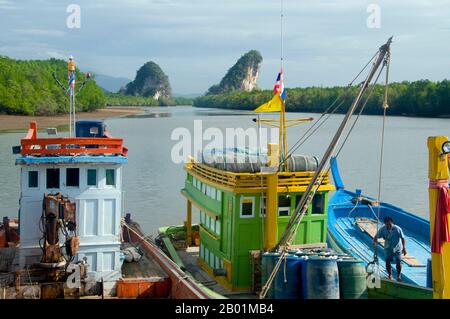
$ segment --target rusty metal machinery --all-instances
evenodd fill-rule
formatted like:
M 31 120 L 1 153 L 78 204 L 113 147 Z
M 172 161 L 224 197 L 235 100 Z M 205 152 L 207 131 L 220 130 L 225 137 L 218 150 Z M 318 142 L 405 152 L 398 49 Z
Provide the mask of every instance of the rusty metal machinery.
M 76 233 L 76 204 L 60 193 L 54 194 L 44 194 L 43 205 L 43 210 L 41 220 L 41 229 L 43 233 L 43 245 L 41 245 L 43 252 L 42 258 L 40 264 L 41 268 L 62 268 L 72 261 L 79 247 L 79 238 Z M 65 239 L 63 247 L 65 248 L 65 255 L 61 252 L 60 237 L 60 232 L 64 235 Z

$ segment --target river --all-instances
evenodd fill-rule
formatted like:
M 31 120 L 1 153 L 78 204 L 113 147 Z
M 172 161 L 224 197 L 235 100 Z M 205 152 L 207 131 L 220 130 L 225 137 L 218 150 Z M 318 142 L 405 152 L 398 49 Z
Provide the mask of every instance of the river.
M 172 162 L 171 151 L 177 141 L 171 140 L 172 131 L 177 128 L 188 128 L 192 133 L 195 119 L 202 120 L 203 129 L 214 126 L 225 132 L 226 128 L 243 128 L 256 127 L 252 119 L 256 116 L 250 112 L 194 108 L 188 106 L 148 108 L 142 116 L 109 119 L 106 122 L 112 135 L 124 138 L 125 144 L 129 149 L 129 161 L 124 170 L 123 185 L 125 200 L 125 211 L 131 213 L 147 233 L 155 234 L 159 226 L 181 224 L 184 218 L 186 203 L 180 192 L 184 184 L 185 172 L 182 165 Z M 427 170 L 427 137 L 435 135 L 448 135 L 450 119 L 439 119 L 396 117 L 388 117 L 386 123 L 386 134 L 382 186 L 382 200 L 399 206 L 428 219 Z M 342 179 L 348 189 L 362 188 L 364 194 L 376 196 L 378 191 L 378 170 L 380 155 L 380 141 L 382 117 L 376 116 L 361 116 L 339 157 Z M 19 167 L 14 165 L 15 155 L 12 155 L 11 147 L 18 144 L 24 133 L 6 133 L 0 135 L 0 215 L 17 216 L 19 193 Z M 333 115 L 326 124 L 301 147 L 297 153 L 314 155 L 321 157 L 343 117 L 342 115 Z M 308 123 L 288 129 L 288 143 L 292 146 L 312 123 Z M 288 113 L 287 118 L 308 117 L 318 118 L 319 114 Z

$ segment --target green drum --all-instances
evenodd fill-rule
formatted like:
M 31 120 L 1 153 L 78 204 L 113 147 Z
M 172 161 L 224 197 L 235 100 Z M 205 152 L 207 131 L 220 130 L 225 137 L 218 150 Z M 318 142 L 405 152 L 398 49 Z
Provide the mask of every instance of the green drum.
M 338 261 L 339 280 L 340 298 L 343 299 L 368 299 L 367 283 L 366 279 L 367 275 L 365 267 L 365 264 L 361 261 L 354 259 L 343 259 Z

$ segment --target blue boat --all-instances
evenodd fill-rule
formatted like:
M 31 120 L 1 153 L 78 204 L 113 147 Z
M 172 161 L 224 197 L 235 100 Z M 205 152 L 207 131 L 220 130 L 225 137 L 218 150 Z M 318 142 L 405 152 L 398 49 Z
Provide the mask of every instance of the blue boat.
M 350 254 L 368 264 L 374 260 L 375 249 L 372 245 L 374 235 L 378 228 L 382 226 L 381 222 L 385 216 L 393 217 L 394 223 L 402 228 L 405 235 L 407 255 L 403 258 L 402 281 L 408 284 L 418 285 L 423 287 L 427 287 L 427 260 L 431 257 L 430 240 L 430 223 L 426 220 L 391 204 L 382 202 L 378 205 L 376 199 L 363 195 L 361 190 L 349 191 L 345 189 L 339 171 L 336 159 L 331 158 L 331 169 L 336 189 L 335 193 L 329 202 L 328 209 L 328 229 L 327 242 L 334 250 Z M 377 248 L 381 276 L 386 277 L 384 253 L 381 242 Z M 393 266 L 393 277 L 396 278 L 395 264 Z

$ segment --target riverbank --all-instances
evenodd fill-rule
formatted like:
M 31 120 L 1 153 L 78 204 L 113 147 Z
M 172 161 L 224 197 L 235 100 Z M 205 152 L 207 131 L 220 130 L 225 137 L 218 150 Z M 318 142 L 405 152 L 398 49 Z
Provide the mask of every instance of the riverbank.
M 49 127 L 55 127 L 59 130 L 67 130 L 68 124 L 68 114 L 59 114 L 61 115 L 47 116 L 31 116 L 9 115 L 0 115 L 0 133 L 25 131 L 27 130 L 31 121 L 36 121 L 39 129 L 45 129 Z M 110 118 L 122 117 L 125 116 L 139 114 L 144 112 L 143 108 L 135 107 L 107 107 L 109 108 L 100 109 L 93 112 L 79 112 L 76 114 L 77 120 L 88 119 L 104 120 Z
M 448 118 L 450 114 L 450 98 L 447 93 L 450 89 L 450 80 L 446 80 L 435 82 L 427 80 L 413 81 L 393 82 L 389 84 L 388 95 L 388 115 L 415 117 L 440 118 Z M 353 101 L 358 90 L 357 85 L 350 88 L 344 87 L 320 87 L 286 88 L 286 112 L 321 113 L 326 111 L 330 105 L 334 105 L 333 112 L 341 114 L 346 112 L 348 107 Z M 273 90 L 254 90 L 250 92 L 235 91 L 219 94 L 209 94 L 194 99 L 194 106 L 201 107 L 247 110 L 253 110 L 273 97 Z M 373 88 L 373 92 L 365 103 L 363 115 L 383 115 L 382 100 L 385 87 L 378 84 Z

